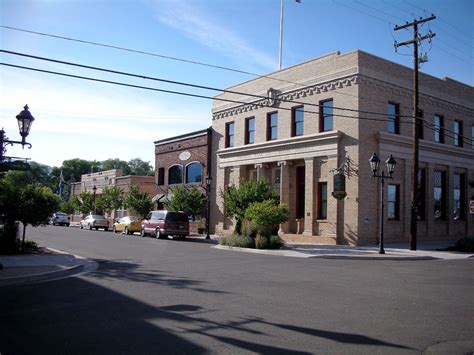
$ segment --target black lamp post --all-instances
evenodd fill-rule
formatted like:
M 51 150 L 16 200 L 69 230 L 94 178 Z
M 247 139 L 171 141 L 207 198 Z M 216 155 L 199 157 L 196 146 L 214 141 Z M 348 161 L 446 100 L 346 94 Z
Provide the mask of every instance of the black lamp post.
M 207 197 L 207 202 L 206 221 L 206 239 L 210 239 L 209 229 L 210 223 L 210 198 L 211 186 L 212 178 L 209 174 L 208 176 L 206 176 Z
M 92 189 L 93 190 L 93 194 L 94 208 L 94 216 L 96 213 L 96 194 L 97 188 L 95 184 Z
M 374 151 L 372 156 L 369 161 L 371 167 L 372 173 L 372 177 L 378 178 L 380 182 L 380 202 L 381 206 L 380 211 L 380 229 L 379 250 L 379 254 L 385 254 L 384 245 L 384 187 L 385 179 L 391 179 L 395 168 L 396 162 L 391 153 L 385 162 L 387 167 L 388 177 L 385 173 L 385 170 L 382 169 L 381 174 L 378 174 L 379 167 L 380 163 L 380 160 Z
M 34 118 L 29 111 L 28 105 L 24 105 L 24 110 L 19 113 L 16 117 L 17 121 L 18 119 L 19 132 L 22 138 L 22 141 L 14 141 L 10 140 L 6 137 L 5 132 L 2 128 L 0 131 L 0 162 L 3 162 L 6 157 L 4 155 L 6 152 L 6 145 L 20 144 L 24 147 L 26 144 L 30 150 L 32 145 L 26 142 L 25 140 L 29 133 Z

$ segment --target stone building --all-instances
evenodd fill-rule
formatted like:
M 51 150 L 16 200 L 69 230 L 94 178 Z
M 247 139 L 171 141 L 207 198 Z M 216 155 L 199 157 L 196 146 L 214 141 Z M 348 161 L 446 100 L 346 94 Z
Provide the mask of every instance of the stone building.
M 412 135 L 413 70 L 361 51 L 345 53 L 334 53 L 312 60 L 233 86 L 215 97 L 212 110 L 212 177 L 212 226 L 217 234 L 227 234 L 233 231 L 233 221 L 227 218 L 219 192 L 232 183 L 238 184 L 240 180 L 265 178 L 274 186 L 282 202 L 288 205 L 291 211 L 290 221 L 281 226 L 280 233 L 286 239 L 321 243 L 363 245 L 377 243 L 380 215 L 378 181 L 372 178 L 368 160 L 375 151 L 382 161 L 391 153 L 397 162 L 393 179 L 386 181 L 385 197 L 386 207 L 383 212 L 386 242 L 403 242 L 409 240 L 411 203 Z M 419 171 L 418 241 L 455 240 L 466 235 L 474 235 L 474 215 L 468 213 L 469 198 L 474 200 L 474 88 L 447 78 L 441 79 L 420 73 L 420 102 L 423 118 L 420 136 Z M 333 176 L 337 169 L 343 169 L 346 176 L 346 198 L 339 201 L 332 197 Z
M 206 129 L 178 136 L 165 139 L 154 142 L 155 146 L 155 174 L 158 192 L 154 199 L 159 208 L 164 208 L 163 203 L 172 196 L 174 188 L 179 186 L 192 187 L 197 187 L 206 196 L 206 182 L 205 178 L 208 174 L 210 163 L 210 146 L 212 134 L 211 129 Z

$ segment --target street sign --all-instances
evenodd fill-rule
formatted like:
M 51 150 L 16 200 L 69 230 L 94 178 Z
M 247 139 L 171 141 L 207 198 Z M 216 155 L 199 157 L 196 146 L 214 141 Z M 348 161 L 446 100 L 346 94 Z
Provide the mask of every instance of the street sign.
M 469 210 L 470 214 L 474 214 L 474 200 L 471 200 L 469 204 Z

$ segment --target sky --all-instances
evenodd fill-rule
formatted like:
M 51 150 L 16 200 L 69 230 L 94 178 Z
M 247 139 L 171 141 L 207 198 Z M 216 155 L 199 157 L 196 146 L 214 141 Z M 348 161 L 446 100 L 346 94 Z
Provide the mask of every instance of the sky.
M 212 87 L 220 89 L 278 70 L 280 0 L 0 0 L 0 46 L 3 50 L 145 76 Z M 15 117 L 27 103 L 35 120 L 27 139 L 32 145 L 32 150 L 18 145 L 7 147 L 7 156 L 25 157 L 50 166 L 60 166 L 64 160 L 76 158 L 99 161 L 115 157 L 127 161 L 137 157 L 154 165 L 154 141 L 205 129 L 212 125 L 211 100 L 85 80 L 0 65 L 0 126 L 11 140 L 21 140 Z M 336 51 L 343 53 L 359 49 L 411 68 L 412 64 L 412 47 L 394 49 L 394 41 L 402 42 L 411 39 L 412 33 L 406 30 L 394 31 L 394 27 L 418 17 L 429 17 L 433 12 L 438 18 L 423 25 L 420 32 L 425 35 L 430 30 L 436 34 L 431 44 L 424 40 L 421 51 L 427 53 L 429 61 L 421 66 L 421 71 L 440 78 L 448 77 L 474 87 L 474 0 L 309 0 L 284 0 L 283 67 L 287 67 Z M 135 85 L 196 94 L 213 97 L 217 92 L 91 70 L 1 52 L 0 59 L 3 63 Z M 24 30 L 85 41 L 79 42 L 20 31 Z M 243 71 L 254 75 L 215 68 L 216 66 Z M 83 42 L 92 42 L 108 46 L 93 45 Z

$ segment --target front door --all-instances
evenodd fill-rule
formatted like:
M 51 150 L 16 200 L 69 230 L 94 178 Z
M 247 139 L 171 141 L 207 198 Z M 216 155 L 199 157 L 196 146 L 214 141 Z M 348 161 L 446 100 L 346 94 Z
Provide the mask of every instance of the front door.
M 296 172 L 296 216 L 295 216 L 297 219 L 304 218 L 305 210 L 305 167 L 303 166 L 298 166 Z

